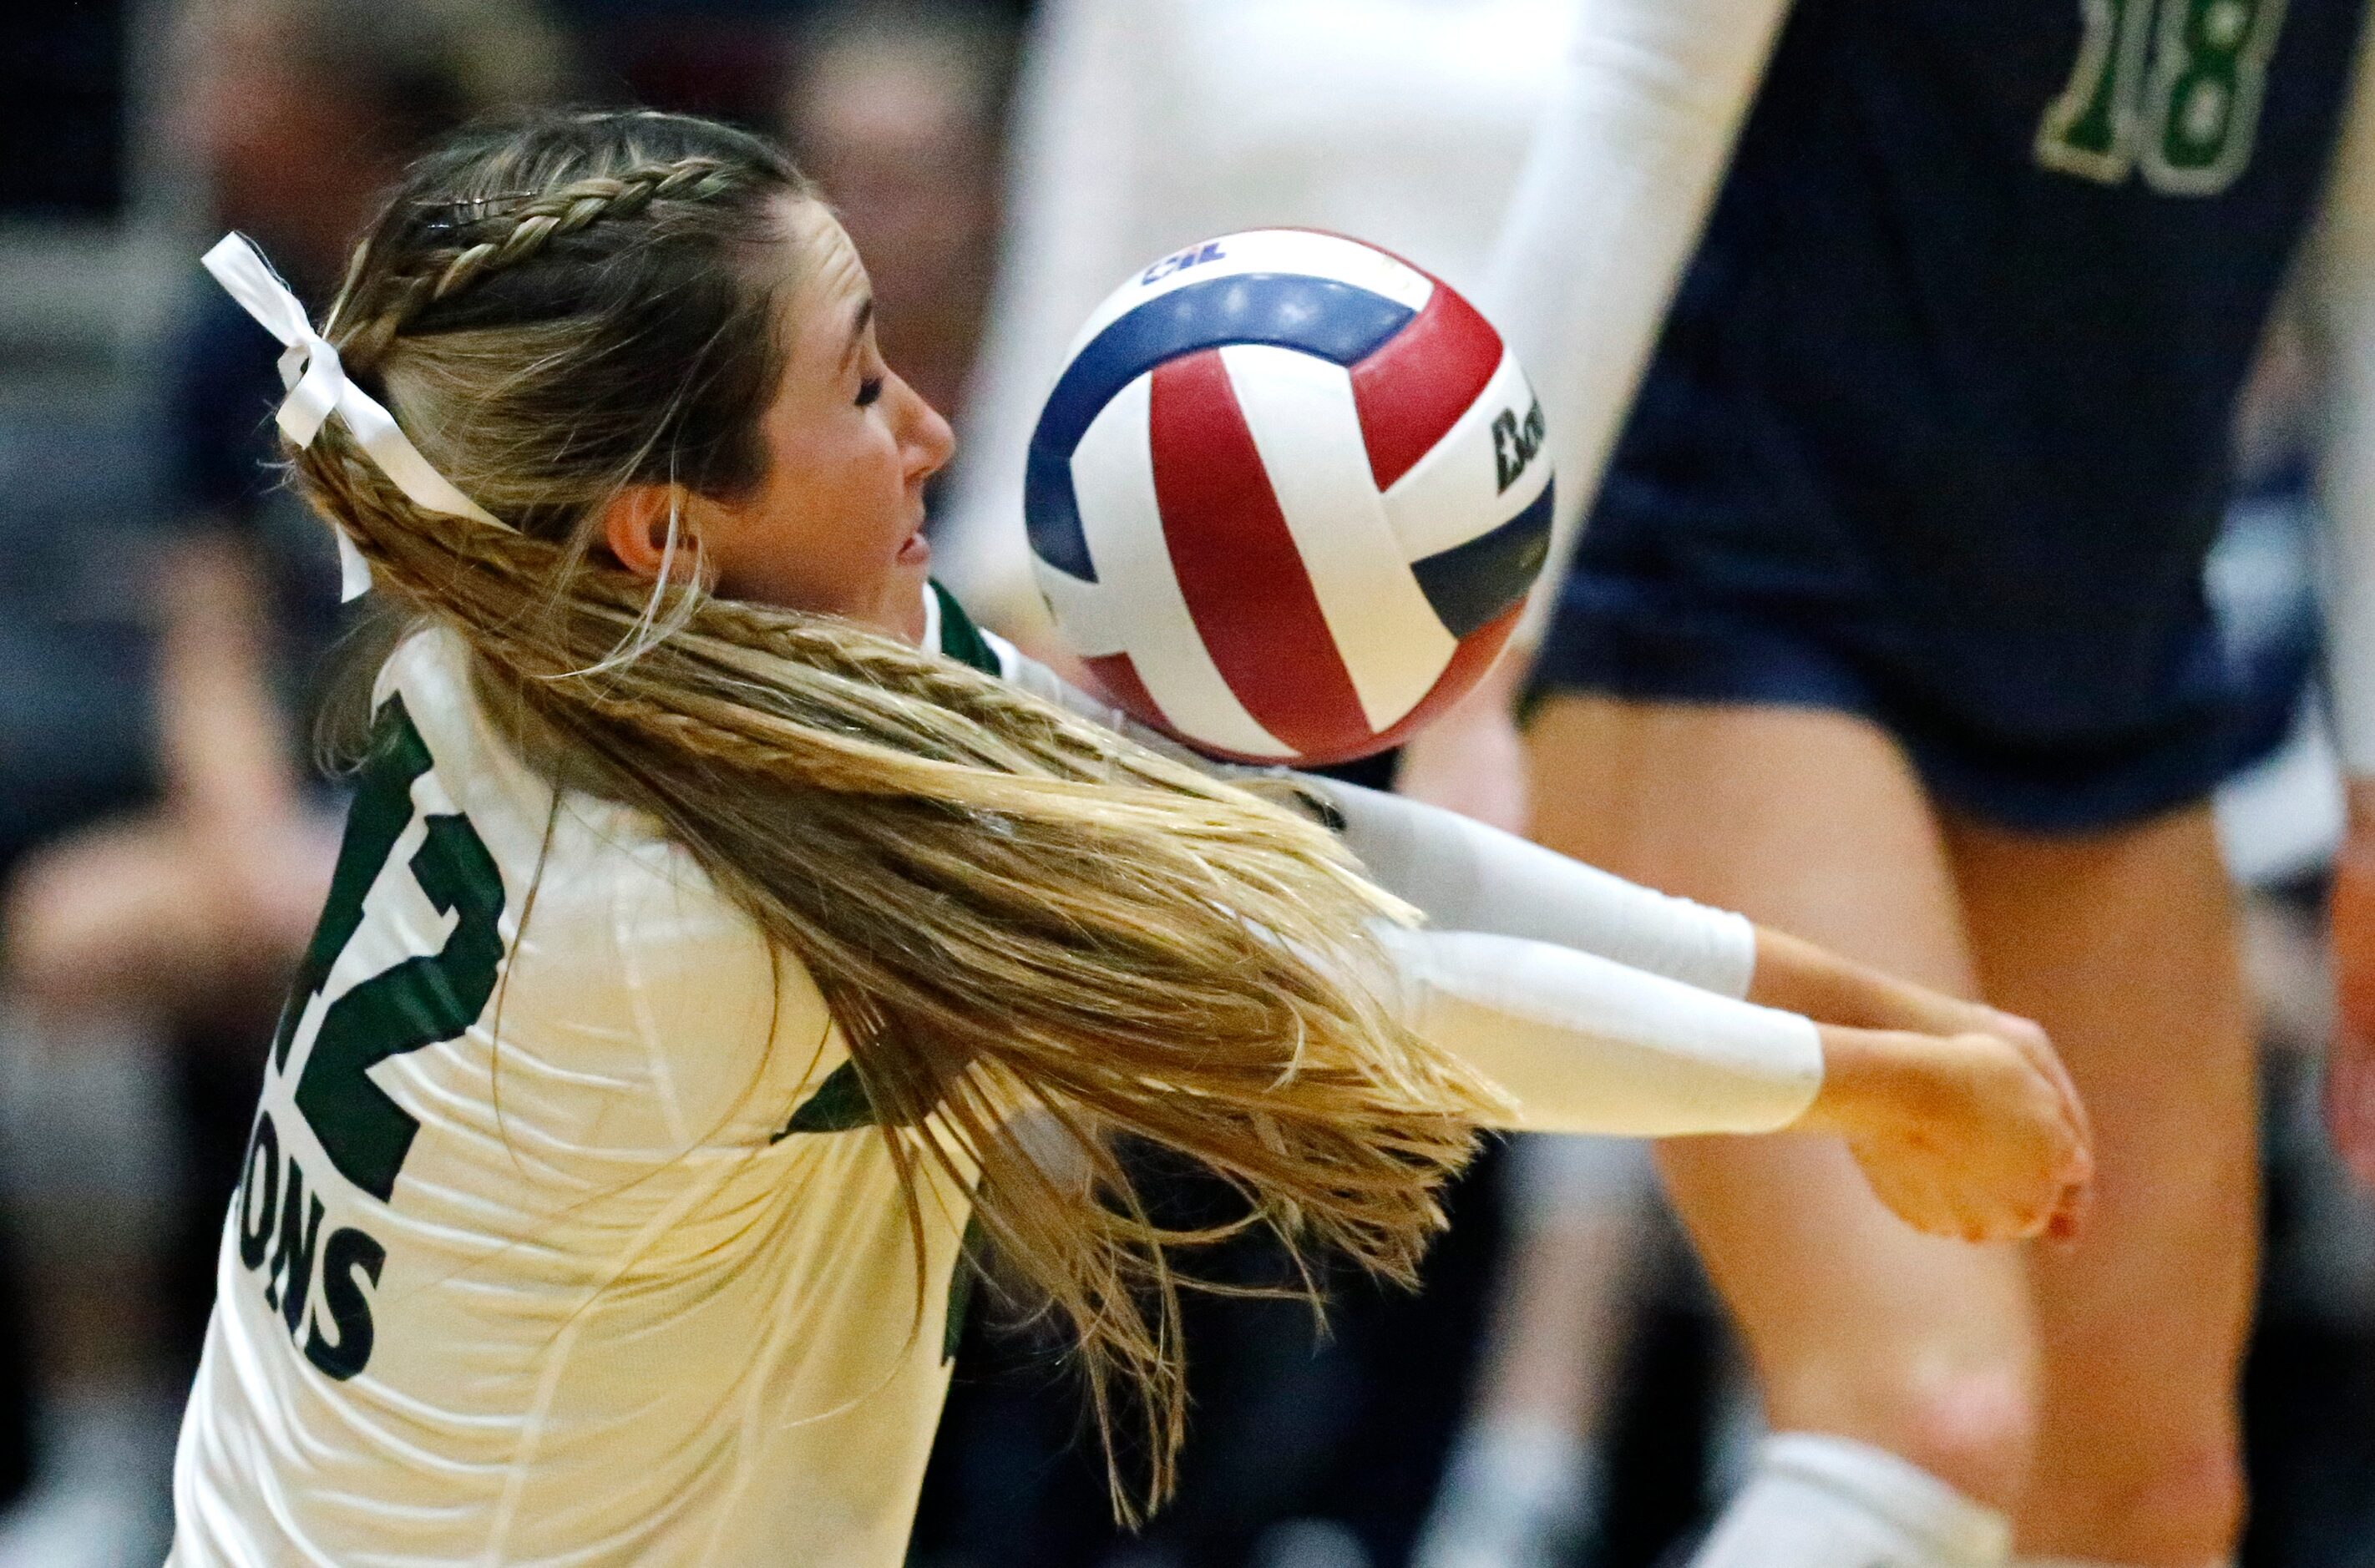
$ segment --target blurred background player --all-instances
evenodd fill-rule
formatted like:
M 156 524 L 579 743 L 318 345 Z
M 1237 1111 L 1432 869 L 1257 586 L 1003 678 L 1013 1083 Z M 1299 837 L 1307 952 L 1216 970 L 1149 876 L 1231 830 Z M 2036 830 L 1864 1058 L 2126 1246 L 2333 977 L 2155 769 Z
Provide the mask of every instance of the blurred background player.
M 998 169 L 1013 43 L 1011 24 L 998 12 L 954 0 L 873 0 L 822 8 L 797 33 L 781 129 L 807 172 L 829 193 L 855 243 L 868 256 L 886 354 L 920 395 L 939 408 L 958 406 L 979 336 L 999 229 Z
M 188 1332 L 175 1317 L 174 1245 L 186 1216 L 219 1211 L 244 1131 L 258 1052 L 318 911 L 336 843 L 338 805 L 310 782 L 312 691 L 337 634 L 335 572 L 313 525 L 267 467 L 269 415 L 280 394 L 273 357 L 232 302 L 193 283 L 158 365 L 166 397 L 165 538 L 124 572 L 155 619 L 154 802 L 44 844 L 15 871 L 5 919 L 10 1013 L 0 1043 L 0 1153 L 21 1247 L 38 1370 L 35 1486 L 0 1522 L 0 1565 L 51 1568 L 156 1561 Z M 422 138 L 495 105 L 549 97 L 557 82 L 555 41 L 524 2 L 393 0 L 359 9 L 323 0 L 198 0 L 174 20 L 172 126 L 211 195 L 215 221 L 254 232 L 323 298 L 372 197 Z
M 1533 733 L 1536 803 L 1544 841 L 1675 890 L 1741 901 L 1874 960 L 2038 1016 L 2071 1057 L 2105 1140 L 2097 1228 L 2076 1252 L 2029 1258 L 1924 1247 L 1838 1180 L 1832 1149 L 1668 1151 L 1668 1185 L 1748 1336 L 1778 1437 L 1698 1561 L 1779 1568 L 2000 1562 L 2016 1514 L 2022 1549 L 2048 1559 L 2202 1568 L 2233 1550 L 2242 1502 L 2236 1399 L 2256 1238 L 2253 1033 L 2207 794 L 2241 754 L 2243 690 L 2206 606 L 2202 572 L 2227 496 L 2235 404 L 2285 271 L 2318 207 L 2363 20 L 2359 3 L 2038 6 L 1970 23 L 1805 0 L 1793 11 L 1581 543 L 1535 677 L 1551 691 Z M 2346 144 L 2314 294 L 2341 347 L 2327 501 L 2339 528 L 2333 631 L 2345 760 L 2368 768 L 2369 428 L 2360 422 L 2374 152 Z M 1517 219 L 1547 265 L 1580 194 L 1542 186 Z M 1773 8 L 1745 5 L 1734 30 L 1761 31 Z M 1571 334 L 1601 302 L 1565 295 Z

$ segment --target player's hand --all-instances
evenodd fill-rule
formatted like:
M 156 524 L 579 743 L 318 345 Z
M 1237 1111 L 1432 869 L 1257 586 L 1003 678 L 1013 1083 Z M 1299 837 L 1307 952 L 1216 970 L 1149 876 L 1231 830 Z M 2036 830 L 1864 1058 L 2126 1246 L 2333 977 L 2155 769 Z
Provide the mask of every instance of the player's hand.
M 1877 1196 L 1905 1222 L 1927 1233 L 1975 1242 L 2007 1241 L 2038 1236 L 2071 1241 L 2083 1222 L 2093 1175 L 2091 1136 L 2083 1105 L 2042 1032 L 2030 1024 L 2019 1031 L 1939 1035 L 1825 1027 L 1826 1077 L 1822 1091 L 1801 1126 L 1842 1136 Z
M 1518 660 L 1512 656 L 1495 668 L 1475 690 L 1403 746 L 1395 783 L 1397 792 L 1523 836 L 1528 831 L 1530 815 L 1526 755 L 1510 706 Z
M 2375 786 L 2362 783 L 2352 785 L 2351 828 L 2335 865 L 2330 898 L 2330 944 L 2336 1003 L 2334 1036 L 2330 1043 L 2324 1091 L 2324 1106 L 2329 1132 L 2343 1161 L 2361 1182 L 2375 1187 L 2375 813 L 2364 798 Z

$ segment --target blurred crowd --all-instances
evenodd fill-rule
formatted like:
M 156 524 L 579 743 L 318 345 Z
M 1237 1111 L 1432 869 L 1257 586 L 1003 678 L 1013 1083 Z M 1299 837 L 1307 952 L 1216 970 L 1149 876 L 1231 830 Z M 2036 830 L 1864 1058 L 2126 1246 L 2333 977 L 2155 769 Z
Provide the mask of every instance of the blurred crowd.
M 367 601 L 341 611 L 328 542 L 271 468 L 274 347 L 202 278 L 195 257 L 226 227 L 254 234 L 315 308 L 334 292 L 348 235 L 411 148 L 464 120 L 537 103 L 634 102 L 714 113 L 784 136 L 871 261 L 883 353 L 965 438 L 933 508 L 943 573 L 987 620 L 1046 649 L 1019 525 L 1022 446 L 1069 335 L 1103 294 L 1148 259 L 1225 230 L 1278 222 L 1351 231 L 1461 284 L 1477 277 L 1517 171 L 1573 0 L 17 0 L 0 25 L 0 1568 L 116 1568 L 161 1556 L 173 1432 L 211 1293 L 213 1256 L 277 1010 L 326 885 L 342 798 L 312 738 L 373 645 Z M 1324 1336 L 1302 1307 L 1215 1297 L 1191 1307 L 1196 1423 L 1179 1503 L 1135 1537 L 1108 1525 L 1102 1470 L 1062 1364 L 1026 1326 L 973 1324 L 918 1523 L 914 1561 L 941 1568 L 1531 1568 L 1652 1565 L 1688 1539 L 1759 1426 L 1719 1318 L 1629 1145 L 1525 1140 L 1493 1151 L 1454 1194 L 1455 1220 L 1419 1297 L 1347 1287 Z M 2375 1208 L 2337 1173 L 2314 1114 L 2325 995 L 2318 911 L 2341 812 L 2316 699 L 2310 507 L 2299 452 L 2316 393 L 2279 330 L 2242 432 L 2244 475 L 2212 585 L 2264 706 L 2260 761 L 2220 803 L 2265 1010 L 2269 1264 L 2248 1393 L 2255 1509 L 2246 1563 L 2375 1568 Z M 1205 1264 L 1229 1282 L 1258 1283 L 1275 1261 L 1251 1247 Z M 1218 1199 L 1183 1184 L 1182 1210 Z

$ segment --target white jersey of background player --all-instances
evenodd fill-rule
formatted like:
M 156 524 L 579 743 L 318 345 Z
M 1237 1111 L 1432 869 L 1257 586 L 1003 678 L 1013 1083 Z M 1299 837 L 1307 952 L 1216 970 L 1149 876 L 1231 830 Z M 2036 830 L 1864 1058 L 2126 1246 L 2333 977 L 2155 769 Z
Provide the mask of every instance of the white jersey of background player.
M 1228 1169 L 1376 1267 L 1405 1268 L 1436 1220 L 1430 1195 L 1477 1124 L 1651 1134 L 1823 1126 L 1854 1138 L 1880 1190 L 1914 1223 L 1971 1237 L 2069 1228 L 2087 1179 L 2084 1116 L 2032 1026 L 1853 969 L 1733 916 L 1660 897 L 1427 808 L 1319 782 L 1251 781 L 1327 822 L 1376 877 L 1421 899 L 1436 928 L 1405 931 L 1305 819 L 1129 743 L 1096 705 L 987 642 L 924 582 L 921 489 L 951 449 L 946 425 L 879 361 L 863 266 L 829 215 L 766 143 L 688 117 L 603 112 L 462 134 L 419 163 L 376 222 L 325 340 L 242 241 L 225 241 L 208 265 L 293 351 L 282 422 L 306 489 L 338 527 L 351 574 L 429 619 L 382 671 L 372 743 L 330 907 L 273 1055 L 177 1472 L 177 1564 L 897 1562 L 945 1384 L 962 1236 L 978 1222 L 1013 1271 L 1048 1292 L 1117 1398 L 1152 1392 L 1158 1467 L 1176 1437 L 1175 1361 L 1128 1295 L 1156 1237 L 1061 1172 L 1126 1182 L 1103 1137 L 1120 1128 Z M 1065 1155 L 1041 1162 L 999 1131 L 1019 1110 Z M 1816 1026 L 1780 1001 L 1852 1012 L 1864 1027 Z M 404 426 L 347 377 L 340 356 L 386 388 Z M 664 592 L 688 566 L 717 596 Z

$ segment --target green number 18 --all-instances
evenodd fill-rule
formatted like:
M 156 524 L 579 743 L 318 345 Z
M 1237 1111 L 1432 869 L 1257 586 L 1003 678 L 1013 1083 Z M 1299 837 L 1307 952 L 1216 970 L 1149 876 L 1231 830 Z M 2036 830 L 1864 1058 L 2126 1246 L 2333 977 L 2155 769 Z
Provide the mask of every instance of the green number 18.
M 2149 186 L 2171 195 L 2213 195 L 2225 190 L 2249 163 L 2270 61 L 2283 18 L 2285 0 L 2079 0 L 2084 32 L 2070 81 L 2044 115 L 2035 143 L 2035 156 L 2044 167 L 2106 183 L 2118 183 L 2139 169 Z

